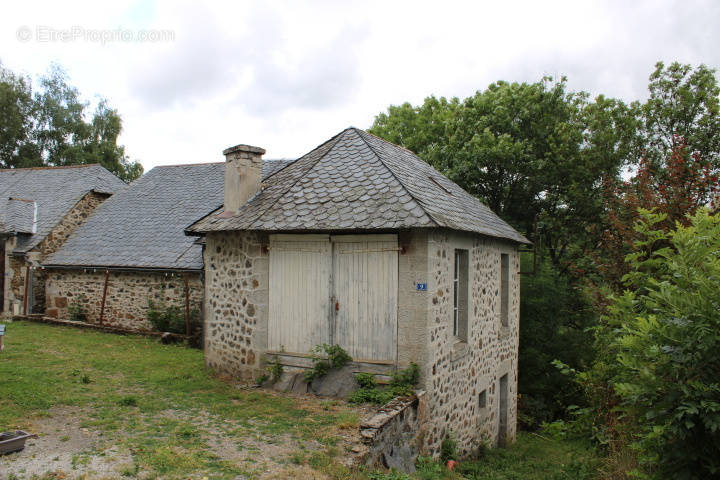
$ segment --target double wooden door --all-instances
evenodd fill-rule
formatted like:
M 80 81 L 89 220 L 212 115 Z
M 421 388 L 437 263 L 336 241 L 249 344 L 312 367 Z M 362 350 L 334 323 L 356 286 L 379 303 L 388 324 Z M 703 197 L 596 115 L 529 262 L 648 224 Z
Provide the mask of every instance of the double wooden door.
M 324 343 L 341 345 L 354 359 L 392 362 L 396 360 L 397 340 L 398 243 L 396 235 L 273 235 L 270 239 L 270 262 L 268 346 L 270 351 L 283 351 L 293 353 L 308 353 L 314 346 Z

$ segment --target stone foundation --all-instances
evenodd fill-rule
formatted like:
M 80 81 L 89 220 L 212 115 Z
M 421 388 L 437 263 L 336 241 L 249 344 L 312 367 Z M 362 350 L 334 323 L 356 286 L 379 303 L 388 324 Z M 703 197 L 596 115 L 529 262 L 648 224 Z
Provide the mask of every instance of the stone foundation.
M 408 398 L 398 398 L 383 406 L 371 417 L 362 422 L 360 426 L 360 431 L 363 442 L 368 448 L 362 463 L 369 467 L 375 467 L 394 468 L 403 472 L 414 471 L 415 462 L 422 448 L 422 426 L 425 420 L 424 415 L 424 393 L 420 392 L 415 396 Z
M 184 313 L 185 305 L 185 287 L 182 273 L 160 272 L 135 272 L 111 271 L 108 280 L 105 307 L 102 324 L 129 329 L 153 330 L 153 325 L 146 319 L 150 300 L 170 306 L 179 306 Z M 62 319 L 70 319 L 69 307 L 76 304 L 82 308 L 88 323 L 100 323 L 100 317 L 105 279 L 105 271 L 101 269 L 73 270 L 61 270 L 53 269 L 48 271 L 46 287 L 46 315 Z M 188 273 L 191 310 L 202 311 L 202 285 L 200 273 Z

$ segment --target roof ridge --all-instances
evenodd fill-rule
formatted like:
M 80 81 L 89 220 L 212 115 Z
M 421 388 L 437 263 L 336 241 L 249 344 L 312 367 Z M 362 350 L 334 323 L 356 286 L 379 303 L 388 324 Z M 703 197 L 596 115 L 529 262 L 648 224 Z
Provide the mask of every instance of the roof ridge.
M 254 218 L 248 225 L 252 225 L 268 211 L 283 197 L 302 179 L 304 178 L 306 173 L 310 171 L 321 160 L 332 150 L 339 140 L 342 135 L 349 129 L 345 129 L 327 141 L 317 146 L 310 151 L 280 170 L 283 170 L 289 166 L 294 164 L 303 158 L 309 155 L 323 146 L 332 142 L 333 143 L 310 167 L 306 169 L 304 173 L 297 178 L 292 184 L 279 195 L 276 197 L 275 201 Z
M 367 133 L 362 130 L 355 127 L 351 127 L 355 132 L 375 156 L 378 160 L 391 174 L 406 192 L 428 217 L 432 221 L 438 226 L 440 226 L 440 224 L 426 208 L 420 200 L 413 195 L 404 183 L 398 176 L 393 169 L 392 169 L 385 163 L 377 152 L 367 141 L 363 136 L 362 133 Z M 394 146 L 397 146 L 380 138 L 381 137 L 375 137 Z M 424 161 L 414 154 L 420 161 Z M 408 152 L 413 153 L 408 150 Z
M 65 169 L 80 168 L 98 166 L 103 166 L 99 163 L 92 163 L 90 164 L 81 164 L 69 165 L 53 166 L 31 167 L 20 167 L 0 169 L 0 172 L 8 171 L 17 171 L 40 170 Z

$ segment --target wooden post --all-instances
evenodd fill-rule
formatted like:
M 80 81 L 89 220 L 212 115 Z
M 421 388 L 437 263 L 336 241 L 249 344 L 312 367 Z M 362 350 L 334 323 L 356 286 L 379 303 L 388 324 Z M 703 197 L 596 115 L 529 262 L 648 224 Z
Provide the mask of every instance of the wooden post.
M 189 290 L 189 283 L 188 274 L 184 272 L 183 276 L 184 280 L 185 304 L 185 309 L 186 331 L 186 335 L 189 336 L 191 335 L 190 326 L 190 313 Z
M 29 300 L 28 298 L 30 279 L 31 271 L 31 267 L 28 265 L 26 268 L 26 274 L 24 294 L 24 305 L 23 312 L 24 316 L 29 314 L 28 309 Z
M 101 306 L 101 311 L 99 319 L 99 323 L 102 324 L 104 320 L 104 313 L 106 302 L 106 298 L 108 285 L 109 275 L 109 268 L 106 272 L 105 276 L 103 294 Z

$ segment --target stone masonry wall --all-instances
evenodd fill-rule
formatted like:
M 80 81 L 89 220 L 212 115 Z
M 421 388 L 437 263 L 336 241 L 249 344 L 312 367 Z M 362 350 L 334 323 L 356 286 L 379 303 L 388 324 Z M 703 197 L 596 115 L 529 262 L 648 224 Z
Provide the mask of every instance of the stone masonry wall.
M 479 447 L 480 443 L 493 444 L 497 443 L 499 428 L 499 383 L 502 376 L 508 374 L 508 413 L 507 442 L 513 442 L 516 429 L 518 329 L 519 324 L 519 253 L 513 244 L 492 239 L 452 232 L 434 231 L 428 239 L 430 277 L 428 281 L 428 327 L 429 331 L 428 360 L 423 367 L 423 383 L 427 392 L 426 403 L 428 421 L 425 425 L 425 447 L 428 453 L 437 454 L 442 440 L 447 435 L 454 437 L 462 454 L 469 455 Z M 456 248 L 469 250 L 469 280 L 468 342 L 459 341 L 453 334 L 453 296 L 454 252 Z M 500 287 L 501 253 L 508 253 L 510 262 L 508 327 L 501 326 Z M 486 407 L 480 408 L 479 395 L 485 391 Z
M 205 354 L 206 364 L 213 369 L 230 374 L 245 380 L 250 380 L 264 374 L 264 369 L 260 357 L 267 347 L 269 260 L 268 254 L 263 251 L 263 245 L 267 245 L 267 235 L 251 232 L 224 232 L 207 234 L 204 256 L 205 270 Z
M 147 319 L 147 312 L 150 300 L 163 303 L 168 306 L 178 306 L 185 310 L 185 288 L 182 273 L 159 272 L 111 271 L 109 276 L 103 324 L 130 329 L 152 330 L 153 326 Z M 99 323 L 105 279 L 105 271 L 101 269 L 73 270 L 53 270 L 47 270 L 47 282 L 46 315 L 62 319 L 69 319 L 68 307 L 74 303 L 82 306 L 88 322 Z M 201 311 L 203 290 L 200 273 L 189 273 L 190 310 Z
M 103 202 L 111 195 L 91 191 L 82 198 L 70 211 L 31 252 L 36 253 L 30 257 L 39 263 L 43 262 L 48 255 L 58 250 L 75 230 L 79 226 L 86 221 L 89 215 Z M 34 304 L 33 313 L 42 313 L 46 304 L 45 293 L 45 287 L 47 279 L 47 270 L 36 268 L 33 271 L 33 298 Z
M 77 227 L 86 221 L 88 216 L 104 201 L 109 198 L 108 194 L 88 192 L 48 234 L 40 243 L 24 256 L 13 256 L 7 255 L 14 248 L 15 238 L 8 241 L 13 245 L 6 248 L 6 255 L 9 257 L 6 266 L 6 278 L 8 285 L 5 292 L 6 309 L 11 310 L 11 303 L 15 302 L 24 303 L 26 276 L 26 267 L 30 264 L 31 268 L 33 290 L 30 295 L 33 302 L 32 313 L 43 313 L 46 304 L 45 289 L 47 278 L 47 271 L 38 267 L 46 257 L 60 248 Z

